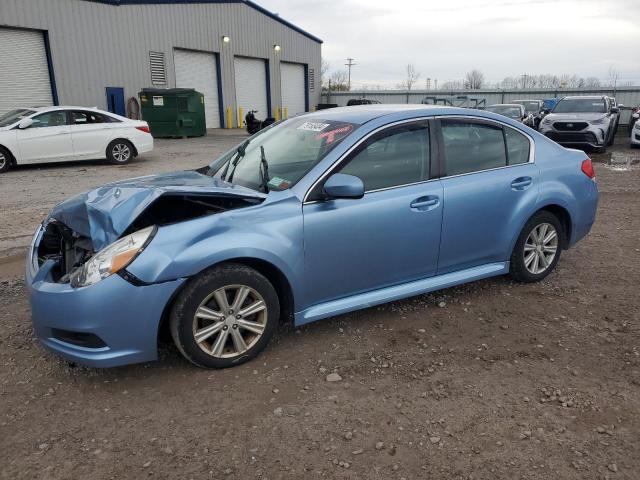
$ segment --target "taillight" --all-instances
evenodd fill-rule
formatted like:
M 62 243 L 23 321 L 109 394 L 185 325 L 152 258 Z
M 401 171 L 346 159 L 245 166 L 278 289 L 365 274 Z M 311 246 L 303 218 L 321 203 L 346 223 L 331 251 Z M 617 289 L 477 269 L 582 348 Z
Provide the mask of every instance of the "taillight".
M 134 128 L 141 131 L 145 133 L 150 133 L 150 130 L 148 126 L 139 126 Z
M 591 159 L 588 158 L 582 161 L 581 168 L 582 172 L 590 178 L 595 178 L 595 172 L 592 163 Z

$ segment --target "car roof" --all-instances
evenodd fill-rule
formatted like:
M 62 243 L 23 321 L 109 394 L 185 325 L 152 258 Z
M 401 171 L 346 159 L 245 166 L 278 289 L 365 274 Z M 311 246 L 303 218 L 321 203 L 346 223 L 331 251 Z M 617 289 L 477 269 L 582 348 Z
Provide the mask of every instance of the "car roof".
M 513 103 L 506 103 L 502 104 L 493 104 L 488 106 L 487 108 L 490 107 L 502 106 L 513 107 L 522 107 L 522 105 Z
M 25 107 L 17 107 L 23 109 L 32 110 L 36 112 L 41 113 L 49 111 L 66 110 L 81 110 L 92 111 L 105 114 L 112 115 L 116 115 L 111 112 L 101 110 L 96 107 L 74 106 L 68 106 L 65 105 L 61 106 L 47 106 Z
M 543 102 L 543 100 L 537 99 L 516 99 L 518 100 L 513 100 L 513 102 L 539 102 L 539 103 Z
M 305 118 L 354 123 L 359 124 L 363 124 L 374 119 L 393 114 L 407 113 L 407 117 L 415 116 L 416 113 L 423 113 L 427 115 L 450 114 L 469 114 L 469 109 L 434 105 L 412 104 L 408 105 L 404 104 L 397 105 L 391 104 L 371 104 L 357 106 L 339 107 L 322 110 L 308 114 L 305 114 Z
M 590 99 L 592 100 L 597 99 L 601 99 L 610 98 L 608 97 L 603 95 L 597 96 L 599 95 L 583 96 L 576 95 L 574 96 L 566 96 L 561 99 L 561 100 L 570 99 Z

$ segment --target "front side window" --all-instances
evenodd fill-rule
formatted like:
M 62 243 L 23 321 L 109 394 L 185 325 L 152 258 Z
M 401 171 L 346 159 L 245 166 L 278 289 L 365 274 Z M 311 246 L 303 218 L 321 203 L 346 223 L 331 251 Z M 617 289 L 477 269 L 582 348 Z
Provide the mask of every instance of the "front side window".
M 430 149 L 428 128 L 425 123 L 416 124 L 393 127 L 375 135 L 359 146 L 347 161 L 346 165 L 340 169 L 340 173 L 353 175 L 358 177 L 363 181 L 366 191 L 376 190 L 409 184 L 427 180 L 429 175 Z
M 486 124 L 453 120 L 442 120 L 442 130 L 446 175 L 456 175 L 506 166 L 507 162 L 503 132 L 501 127 Z
M 33 123 L 30 128 L 42 128 L 49 127 L 62 126 L 67 125 L 67 116 L 65 111 L 60 111 L 58 110 L 45 113 L 33 117 Z
M 209 169 L 208 174 L 225 181 L 261 191 L 284 190 L 294 185 L 315 165 L 357 128 L 357 124 L 333 120 L 313 119 L 302 117 L 288 120 L 271 126 L 257 133 L 213 163 Z

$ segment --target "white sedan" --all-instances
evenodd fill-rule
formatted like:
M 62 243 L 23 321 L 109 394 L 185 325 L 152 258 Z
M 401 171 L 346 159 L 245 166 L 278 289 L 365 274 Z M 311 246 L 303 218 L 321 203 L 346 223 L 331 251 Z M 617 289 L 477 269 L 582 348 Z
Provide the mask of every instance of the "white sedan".
M 77 107 L 17 108 L 0 117 L 0 173 L 7 171 L 14 165 L 83 160 L 105 159 L 114 164 L 125 164 L 135 156 L 151 151 L 153 147 L 153 139 L 147 123 L 143 121 L 133 120 L 93 108 Z

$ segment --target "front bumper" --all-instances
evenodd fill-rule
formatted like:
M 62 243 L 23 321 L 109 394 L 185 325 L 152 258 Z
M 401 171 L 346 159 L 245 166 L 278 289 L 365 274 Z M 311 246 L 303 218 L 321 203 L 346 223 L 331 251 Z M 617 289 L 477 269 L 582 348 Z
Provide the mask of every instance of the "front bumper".
M 558 143 L 562 145 L 581 145 L 595 148 L 605 146 L 606 142 L 606 129 L 590 125 L 585 129 L 578 131 L 563 131 L 555 129 L 552 125 L 547 125 L 541 124 L 539 128 L 539 132 Z
M 180 279 L 168 282 L 137 287 L 115 274 L 91 286 L 73 289 L 69 284 L 54 283 L 51 278 L 52 260 L 44 263 L 33 279 L 27 273 L 27 283 L 30 294 L 33 324 L 37 336 L 44 346 L 68 360 L 90 367 L 111 367 L 134 363 L 156 360 L 158 329 L 164 309 L 185 279 Z M 101 346 L 84 346 L 76 342 L 68 341 L 69 335 L 60 335 L 61 331 L 99 338 Z

